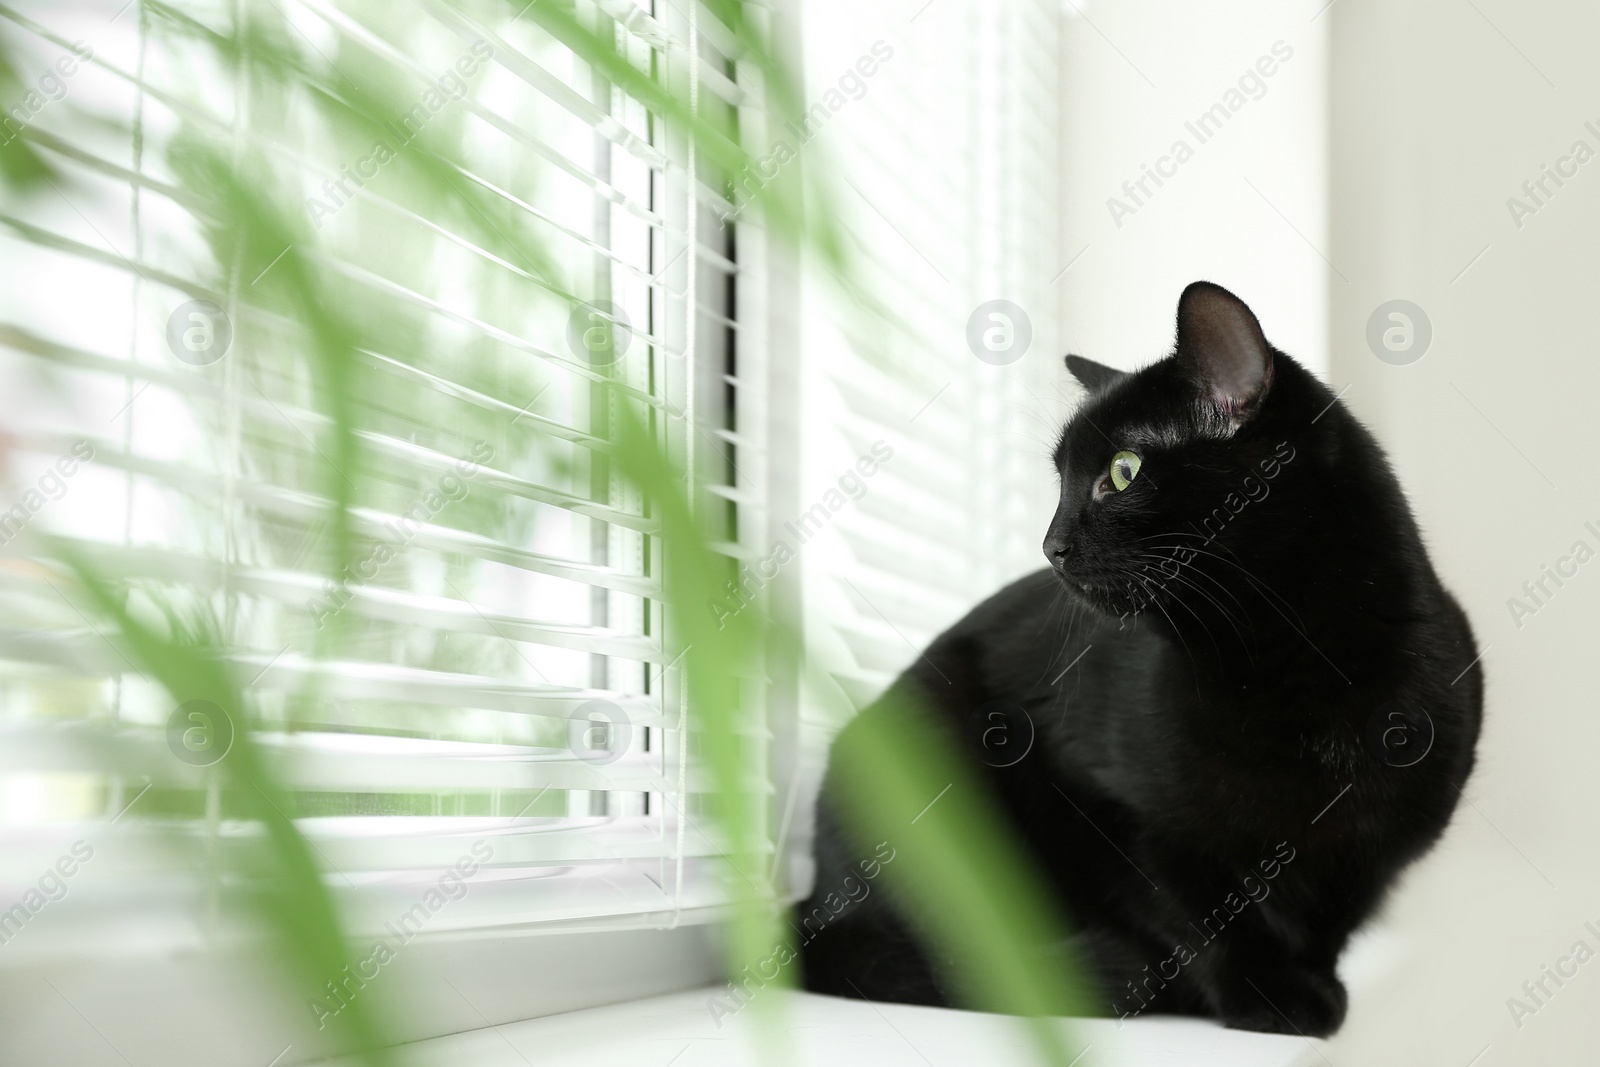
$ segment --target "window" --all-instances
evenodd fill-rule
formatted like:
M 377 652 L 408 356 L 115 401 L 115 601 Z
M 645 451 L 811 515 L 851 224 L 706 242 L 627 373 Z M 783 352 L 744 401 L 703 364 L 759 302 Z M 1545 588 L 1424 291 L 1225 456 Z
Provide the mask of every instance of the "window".
M 7 133 L 38 152 L 54 174 L 1 217 L 11 280 L 0 302 L 11 472 L 0 645 L 0 822 L 6 827 L 5 882 L 21 891 L 79 838 L 116 877 L 96 877 L 60 908 L 105 920 L 157 905 L 181 941 L 194 937 L 222 880 L 173 887 L 165 850 L 207 849 L 217 873 L 254 832 L 214 766 L 231 724 L 203 701 L 176 707 L 75 596 L 56 555 L 76 549 L 129 592 L 128 609 L 150 623 L 214 634 L 248 696 L 258 735 L 354 931 L 376 931 L 401 916 L 458 860 L 474 860 L 471 891 L 425 917 L 429 932 L 508 925 L 671 925 L 712 915 L 721 893 L 708 869 L 718 844 L 694 816 L 703 780 L 682 724 L 674 641 L 660 607 L 661 557 L 655 518 L 609 461 L 613 403 L 625 404 L 721 498 L 728 553 L 761 508 L 759 370 L 741 347 L 739 225 L 722 226 L 724 179 L 688 153 L 683 132 L 600 75 L 550 29 L 510 9 L 352 2 L 215 3 L 172 8 L 141 0 L 108 23 L 102 11 L 2 12 L 20 77 L 53 76 L 61 57 L 75 57 L 61 97 L 15 111 Z M 692 30 L 683 6 L 606 0 L 574 9 L 645 77 L 684 78 Z M 237 208 L 195 168 L 204 148 L 244 161 L 299 234 L 281 248 L 228 244 L 218 215 Z M 301 297 L 360 339 L 350 383 L 356 455 L 331 454 L 327 389 Z M 735 123 L 748 93 L 728 29 L 695 12 L 701 114 Z M 351 497 L 350 569 L 335 574 L 333 499 Z M 225 47 L 229 36 L 253 35 L 262 50 L 236 65 Z M 620 401 L 598 388 L 607 372 L 623 381 Z
M 972 603 L 1036 562 L 1054 488 L 1047 457 L 1062 388 L 1052 286 L 1067 263 L 1056 237 L 1058 8 L 1044 1 L 1000 7 L 946 0 L 867 32 L 831 2 L 772 14 L 804 53 L 803 128 L 765 123 L 761 78 L 710 12 L 656 1 L 579 0 L 571 17 L 602 34 L 642 77 L 682 81 L 694 39 L 698 115 L 826 164 L 849 159 L 832 205 L 904 330 L 887 338 L 859 337 L 814 276 L 763 229 L 734 176 L 689 153 L 683 128 L 600 75 L 557 29 L 524 11 L 419 0 L 395 10 L 364 0 L 251 0 L 170 7 L 139 0 L 113 21 L 72 9 L 0 17 L 24 82 L 76 56 L 61 97 L 23 108 L 8 131 L 53 173 L 0 215 L 15 282 L 0 298 L 0 353 L 14 483 L 0 510 L 5 619 L 0 635 L 0 814 L 11 900 L 82 839 L 98 875 L 5 938 L 53 949 L 72 928 L 207 944 L 255 830 L 210 759 L 229 725 L 204 705 L 175 704 L 77 597 L 62 559 L 76 549 L 129 593 L 128 609 L 145 621 L 215 636 L 248 695 L 255 729 L 354 933 L 377 932 L 408 914 L 451 865 L 469 860 L 471 889 L 420 919 L 427 931 L 660 929 L 719 917 L 724 897 L 696 737 L 682 729 L 680 646 L 661 609 L 662 552 L 652 509 L 609 462 L 621 403 L 703 487 L 730 583 L 729 611 L 750 595 L 788 598 L 833 686 L 804 685 L 783 648 L 750 683 L 766 710 L 738 743 L 771 798 L 772 857 L 790 899 L 808 889 L 809 801 L 828 732 Z M 289 221 L 283 243 L 228 244 L 238 206 L 199 169 L 205 150 L 238 160 Z M 359 339 L 350 388 L 355 455 L 335 450 L 324 362 L 302 324 L 311 307 Z M 334 500 L 350 496 L 350 572 L 335 575 Z M 225 42 L 242 31 L 259 43 L 249 62 L 235 64 Z M 767 578 L 778 541 L 799 561 Z M 1013 340 L 970 342 L 972 323 Z M 598 385 L 612 373 L 625 384 L 619 400 Z
M 810 803 L 827 741 L 844 709 L 864 707 L 939 633 L 1008 581 L 1044 565 L 1039 546 L 1058 492 L 1050 455 L 1063 413 L 1074 398 L 1060 361 L 1065 350 L 1055 331 L 1057 285 L 1075 250 L 1061 248 L 1056 207 L 1062 166 L 1056 138 L 1063 15 L 1057 3 L 941 2 L 863 25 L 843 3 L 812 4 L 806 40 L 809 102 L 823 102 L 836 90 L 844 102 L 801 150 L 841 162 L 838 194 L 865 273 L 903 327 L 883 337 L 851 336 L 848 316 L 810 315 L 805 322 L 805 464 L 790 534 L 803 566 L 807 650 L 827 666 L 834 687 L 813 687 L 804 699 L 804 754 L 797 757 L 786 812 L 799 840 L 809 841 Z M 800 849 L 795 882 L 808 883 L 808 849 Z

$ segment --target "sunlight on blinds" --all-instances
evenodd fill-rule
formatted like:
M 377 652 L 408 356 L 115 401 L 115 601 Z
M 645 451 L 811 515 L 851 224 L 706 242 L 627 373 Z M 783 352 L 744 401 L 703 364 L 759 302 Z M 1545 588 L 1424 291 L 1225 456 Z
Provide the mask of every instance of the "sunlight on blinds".
M 131 909 L 193 937 L 186 920 L 237 887 L 178 879 L 171 854 L 225 854 L 259 832 L 214 772 L 236 724 L 201 700 L 177 707 L 77 602 L 59 559 L 77 552 L 128 588 L 127 610 L 170 633 L 214 633 L 250 701 L 253 728 L 355 929 L 378 929 L 439 881 L 440 870 L 471 858 L 472 892 L 429 918 L 430 929 L 533 922 L 677 922 L 719 902 L 713 833 L 693 817 L 706 784 L 681 731 L 675 642 L 663 629 L 659 530 L 645 499 L 611 469 L 612 403 L 626 404 L 677 457 L 717 444 L 695 467 L 727 501 L 725 539 L 735 542 L 741 509 L 760 507 L 759 487 L 733 485 L 720 456 L 736 447 L 735 227 L 718 226 L 723 181 L 707 165 L 688 169 L 684 137 L 513 6 L 415 0 L 404 17 L 367 0 L 216 3 L 0 11 L 29 72 L 74 60 L 60 96 L 5 129 L 37 149 L 55 173 L 48 191 L 0 212 L 12 283 L 0 297 L 8 498 L 0 508 L 0 822 L 6 838 L 0 900 L 13 900 L 77 840 L 93 852 L 93 876 L 53 911 L 53 929 L 108 930 Z M 284 302 L 292 271 L 315 270 L 315 308 L 359 325 L 364 340 L 353 382 L 356 454 L 330 454 L 313 338 Z M 200 143 L 251 161 L 305 238 L 277 253 L 216 241 L 228 202 L 195 162 Z M 688 20 L 679 7 L 601 0 L 574 9 L 646 78 L 687 80 Z M 745 98 L 727 30 L 702 11 L 695 51 L 702 114 L 732 124 Z M 337 570 L 330 504 L 349 498 L 350 563 Z M 237 32 L 260 45 L 242 59 L 224 46 Z
M 1055 283 L 1071 256 L 1058 244 L 1056 136 L 1060 8 L 1053 1 L 992 5 L 959 2 L 895 5 L 847 41 L 825 31 L 829 18 L 819 11 L 809 67 L 824 103 L 830 90 L 842 92 L 843 102 L 818 137 L 820 150 L 851 162 L 845 196 L 859 247 L 908 330 L 893 336 L 890 357 L 910 371 L 896 379 L 841 342 L 831 321 L 810 320 L 808 406 L 841 414 L 813 432 L 806 504 L 843 492 L 824 532 L 807 545 L 809 635 L 818 650 L 830 649 L 834 676 L 856 706 L 874 696 L 934 635 L 1007 580 L 1043 565 L 1038 546 L 1056 494 L 1049 456 L 1059 414 L 1070 398 L 1055 332 Z M 869 339 L 857 338 L 856 352 L 873 352 Z

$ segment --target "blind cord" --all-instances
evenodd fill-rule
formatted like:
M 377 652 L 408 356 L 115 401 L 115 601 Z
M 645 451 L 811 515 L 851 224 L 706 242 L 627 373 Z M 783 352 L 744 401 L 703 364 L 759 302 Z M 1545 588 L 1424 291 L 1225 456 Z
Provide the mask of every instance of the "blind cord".
M 690 0 L 687 56 L 689 119 L 687 161 L 687 198 L 686 211 L 687 277 L 685 289 L 685 457 L 688 500 L 691 516 L 696 514 L 695 454 L 697 305 L 697 163 L 695 123 L 698 115 L 698 0 Z M 686 663 L 680 673 L 680 692 L 677 782 L 678 816 L 676 831 L 674 909 L 668 929 L 676 929 L 682 917 L 687 815 L 688 716 L 689 712 L 688 667 Z

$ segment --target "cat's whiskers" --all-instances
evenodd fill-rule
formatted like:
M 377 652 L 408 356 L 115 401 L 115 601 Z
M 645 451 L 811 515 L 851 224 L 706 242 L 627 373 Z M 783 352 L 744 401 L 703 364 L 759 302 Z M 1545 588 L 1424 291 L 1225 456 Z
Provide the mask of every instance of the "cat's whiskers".
M 1213 559 L 1240 572 L 1246 579 L 1252 589 L 1261 595 L 1262 599 L 1285 619 L 1292 615 L 1299 628 L 1304 629 L 1304 623 L 1295 607 L 1269 584 L 1241 564 L 1223 556 L 1200 549 L 1180 545 L 1170 547 L 1181 548 Z
M 1171 572 L 1162 569 L 1159 565 L 1166 562 L 1170 562 L 1170 558 L 1146 553 L 1141 555 L 1141 559 L 1156 560 L 1157 568 L 1163 579 L 1180 581 L 1213 605 L 1234 631 L 1240 642 L 1242 649 L 1253 668 L 1255 664 L 1251 645 L 1239 627 L 1238 622 L 1225 605 L 1196 583 L 1180 570 Z M 1195 615 L 1193 610 L 1178 597 L 1175 591 L 1170 591 L 1173 599 Z
M 1163 586 L 1153 579 L 1149 579 L 1154 588 L 1151 593 L 1152 599 L 1165 592 L 1174 604 L 1184 609 L 1193 617 L 1211 642 L 1219 660 L 1224 658 L 1222 650 L 1214 634 L 1200 614 L 1172 589 Z M 1147 574 L 1150 569 L 1144 564 L 1137 562 L 1134 564 Z
M 1178 627 L 1170 615 L 1154 597 L 1146 585 L 1145 587 L 1146 595 L 1150 601 L 1167 618 L 1186 653 L 1194 670 L 1193 676 L 1196 686 L 1197 694 L 1199 691 L 1199 677 L 1200 673 L 1192 652 Z M 1141 580 L 1139 575 L 1134 574 L 1127 575 L 1136 581 Z
M 1255 586 L 1277 599 L 1278 605 L 1273 605 L 1282 615 L 1285 608 L 1304 628 L 1304 624 L 1295 608 L 1269 584 L 1257 576 L 1238 561 L 1237 553 L 1215 541 L 1207 541 L 1206 544 L 1215 544 L 1234 558 L 1229 559 L 1216 553 L 1189 545 L 1179 544 L 1154 545 L 1150 547 L 1186 551 L 1208 556 L 1239 571 Z M 1147 541 L 1170 536 L 1200 538 L 1200 535 L 1181 531 L 1170 532 L 1137 539 L 1141 541 Z
M 1057 605 L 1062 603 L 1067 591 L 1065 585 L 1058 582 L 1056 593 L 1045 613 L 1045 620 L 1041 625 L 1038 632 L 1042 632 L 1050 624 Z M 1061 618 L 1056 624 L 1056 640 L 1059 640 L 1061 627 L 1067 624 L 1071 614 L 1071 601 L 1067 600 L 1068 609 L 1062 612 Z M 1060 655 L 1058 651 L 1046 665 L 1035 685 L 1047 675 Z
M 1164 556 L 1145 554 L 1146 558 L 1152 558 L 1157 560 L 1163 573 L 1174 577 L 1181 576 L 1193 585 L 1193 578 L 1199 577 L 1209 581 L 1238 608 L 1240 612 L 1247 616 L 1249 611 L 1245 606 L 1226 584 L 1199 567 L 1190 567 L 1180 563 L 1177 571 L 1168 571 L 1164 565 L 1171 562 L 1176 558 L 1170 555 Z M 1197 588 L 1197 592 L 1203 591 Z M 1219 610 L 1223 607 L 1219 604 Z

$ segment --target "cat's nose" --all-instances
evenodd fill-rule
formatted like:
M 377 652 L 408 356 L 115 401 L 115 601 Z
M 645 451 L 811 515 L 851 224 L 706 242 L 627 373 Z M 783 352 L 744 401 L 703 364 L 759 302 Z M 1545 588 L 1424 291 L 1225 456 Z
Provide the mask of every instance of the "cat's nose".
M 1058 572 L 1064 573 L 1067 558 L 1070 552 L 1070 544 L 1064 539 L 1059 539 L 1055 537 L 1048 537 L 1045 541 L 1043 547 L 1044 554 L 1052 567 Z

